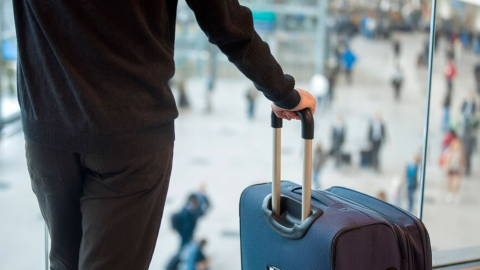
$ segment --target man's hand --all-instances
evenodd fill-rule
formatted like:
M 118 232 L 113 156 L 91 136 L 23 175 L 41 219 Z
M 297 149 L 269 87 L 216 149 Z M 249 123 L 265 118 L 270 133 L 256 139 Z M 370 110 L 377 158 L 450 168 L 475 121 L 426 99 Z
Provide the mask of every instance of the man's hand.
M 295 89 L 300 95 L 301 99 L 299 104 L 294 108 L 290 110 L 286 110 L 278 107 L 273 104 L 271 105 L 272 109 L 276 115 L 277 117 L 291 121 L 289 120 L 293 119 L 300 120 L 300 118 L 296 113 L 296 111 L 303 110 L 301 109 L 309 108 L 314 115 L 315 111 L 316 105 L 316 100 L 308 91 L 301 89 L 297 88 Z

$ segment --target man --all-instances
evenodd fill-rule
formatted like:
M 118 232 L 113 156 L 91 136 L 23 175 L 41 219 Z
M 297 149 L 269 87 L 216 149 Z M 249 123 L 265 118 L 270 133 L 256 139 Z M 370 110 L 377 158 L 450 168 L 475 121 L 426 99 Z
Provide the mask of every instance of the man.
M 173 55 L 175 32 L 176 0 L 116 1 L 103 0 L 89 1 L 50 1 L 16 0 L 14 6 L 19 55 L 18 68 L 18 92 L 26 141 L 27 161 L 33 188 L 51 236 L 50 260 L 52 269 L 147 269 L 155 247 L 168 188 L 173 156 L 174 122 L 178 114 L 174 99 L 168 84 L 174 73 Z M 234 0 L 187 0 L 201 28 L 239 70 L 248 77 L 267 98 L 274 102 L 272 108 L 278 116 L 288 120 L 300 118 L 293 112 L 305 108 L 315 109 L 315 99 L 305 90 L 294 90 L 294 78 L 284 73 L 270 52 L 269 48 L 254 30 L 251 11 Z
M 386 138 L 385 124 L 384 124 L 380 113 L 376 113 L 374 120 L 371 123 L 369 129 L 368 137 L 371 144 L 372 156 L 372 163 L 373 167 L 376 171 L 380 171 L 380 150 L 382 145 Z

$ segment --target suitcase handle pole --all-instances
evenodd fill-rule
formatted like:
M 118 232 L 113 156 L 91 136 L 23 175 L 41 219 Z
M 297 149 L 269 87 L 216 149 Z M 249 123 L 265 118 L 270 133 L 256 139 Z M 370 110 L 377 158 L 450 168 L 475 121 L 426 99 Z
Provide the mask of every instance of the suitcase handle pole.
M 311 190 L 312 156 L 312 142 L 314 135 L 314 120 L 310 109 L 304 109 L 295 113 L 300 116 L 302 125 L 302 137 L 304 140 L 304 160 L 302 202 L 302 223 L 311 214 Z M 272 191 L 272 210 L 275 215 L 280 216 L 281 212 L 280 205 L 280 196 L 281 166 L 281 130 L 283 121 L 275 115 L 272 110 L 271 117 L 271 125 L 273 129 L 273 168 Z

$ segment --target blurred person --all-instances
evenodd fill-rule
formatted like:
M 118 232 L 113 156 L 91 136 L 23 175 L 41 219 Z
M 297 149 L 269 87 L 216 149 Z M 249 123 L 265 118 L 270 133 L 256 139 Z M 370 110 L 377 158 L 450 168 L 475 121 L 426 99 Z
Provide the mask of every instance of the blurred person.
M 371 142 L 372 156 L 372 166 L 376 171 L 380 171 L 380 151 L 382 146 L 386 139 L 386 128 L 384 123 L 380 112 L 379 111 L 371 122 L 369 126 L 368 137 L 370 144 Z
M 126 1 L 46 1 L 18 0 L 13 2 L 18 46 L 18 93 L 26 144 L 26 157 L 33 188 L 51 237 L 50 263 L 53 269 L 148 269 L 156 243 L 170 180 L 174 145 L 174 122 L 178 115 L 174 97 L 168 85 L 174 73 L 174 48 L 177 2 L 168 0 Z M 295 80 L 284 72 L 272 55 L 268 46 L 255 31 L 251 11 L 234 0 L 186 0 L 201 28 L 237 68 L 273 103 L 272 108 L 277 116 L 288 120 L 300 118 L 294 112 L 308 107 L 315 113 L 315 99 L 306 91 L 295 88 Z
M 443 102 L 443 110 L 442 125 L 442 130 L 443 132 L 447 132 L 449 131 L 451 126 L 450 113 L 450 108 L 452 101 L 452 89 L 447 89 L 447 91 L 445 94 Z
M 185 87 L 185 79 L 181 78 L 178 82 L 179 100 L 179 108 L 184 110 L 188 110 L 190 108 L 190 104 L 188 99 Z
M 393 42 L 393 48 L 394 56 L 397 60 L 398 59 L 400 58 L 401 50 L 401 46 L 400 39 L 398 37 L 394 37 Z
M 475 115 L 476 111 L 476 97 L 474 92 L 470 92 L 469 96 L 468 97 L 462 104 L 461 110 L 464 133 L 467 130 L 469 125 L 471 124 L 472 120 Z
M 352 76 L 352 72 L 354 65 L 356 61 L 356 57 L 352 50 L 348 47 L 345 47 L 345 48 L 342 55 L 342 61 L 345 71 L 348 84 L 352 84 L 353 81 Z
M 474 72 L 473 70 L 476 87 L 476 90 L 479 96 L 480 94 L 480 59 L 477 59 L 477 60 L 474 66 Z
M 427 38 L 424 42 L 423 46 L 423 50 L 421 51 L 417 61 L 417 66 L 426 66 L 428 65 L 429 53 L 429 39 Z
M 472 125 L 468 125 L 465 129 L 463 134 L 462 137 L 462 143 L 465 156 L 465 175 L 470 177 L 472 168 L 471 164 L 471 161 L 473 153 L 477 150 L 477 140 L 476 135 L 473 131 Z
M 404 177 L 398 176 L 394 176 L 396 177 L 392 178 L 389 190 L 389 194 L 390 202 L 391 203 L 399 207 L 401 207 L 402 203 L 402 192 L 404 183 L 403 178 Z
M 445 79 L 446 77 L 447 87 L 446 92 L 444 97 L 443 108 L 443 119 L 442 128 L 444 132 L 448 132 L 450 125 L 450 109 L 452 101 L 453 91 L 453 81 L 456 75 L 456 67 L 453 61 L 453 57 L 449 55 L 448 59 L 447 64 L 444 71 Z
M 193 241 L 186 245 L 183 249 L 180 255 L 180 260 L 178 270 L 208 270 L 209 262 L 207 258 L 204 254 L 204 249 L 207 243 L 204 239 L 197 243 Z
M 193 238 L 198 219 L 201 213 L 199 210 L 199 200 L 195 194 L 191 194 L 188 198 L 187 202 L 182 210 L 172 215 L 171 220 L 172 226 L 175 231 L 179 234 L 181 240 L 180 242 L 180 246 L 177 253 L 173 256 L 167 266 L 167 270 L 171 270 L 176 269 L 180 261 L 180 254 L 183 249 Z
M 197 205 L 197 211 L 198 217 L 200 217 L 204 216 L 210 207 L 210 201 L 206 193 L 206 188 L 204 183 L 201 183 L 197 191 L 192 194 L 195 196 L 196 196 L 198 204 Z
M 377 199 L 387 202 L 387 197 L 385 192 L 383 191 L 379 191 L 376 196 Z
M 333 68 L 329 70 L 327 74 L 328 84 L 328 95 L 329 103 L 328 101 L 329 106 L 331 106 L 335 96 L 335 89 L 337 77 L 339 70 L 338 68 Z
M 446 150 L 450 145 L 450 143 L 456 139 L 457 139 L 457 135 L 455 130 L 453 128 L 449 128 L 451 129 L 445 134 L 443 139 L 442 142 L 442 151 Z
M 316 74 L 311 78 L 310 83 L 310 92 L 313 96 L 317 98 L 317 106 L 319 109 L 322 108 L 326 108 L 327 104 L 329 103 L 328 96 L 329 83 L 327 78 L 322 74 Z
M 453 89 L 453 80 L 455 79 L 456 75 L 456 66 L 454 61 L 454 57 L 450 55 L 447 59 L 447 63 L 444 70 L 444 74 L 446 79 L 447 85 L 447 90 L 451 92 Z
M 474 55 L 478 57 L 480 53 L 480 36 L 477 32 L 477 34 L 474 34 L 472 38 L 472 50 L 474 54 Z
M 394 71 L 392 75 L 392 80 L 391 80 L 393 88 L 394 88 L 394 96 L 396 101 L 399 101 L 400 99 L 401 90 L 403 82 L 403 72 L 399 62 L 398 61 L 395 65 Z
M 453 203 L 451 202 L 459 203 L 459 193 L 461 182 L 462 176 L 465 170 L 465 156 L 463 150 L 462 142 L 458 139 L 454 139 L 446 151 L 446 156 L 445 169 L 447 173 L 447 182 L 446 189 L 447 193 L 445 198 L 448 203 Z
M 337 167 L 341 165 L 342 161 L 342 148 L 345 141 L 346 135 L 346 129 L 345 124 L 343 118 L 339 113 L 335 122 L 332 128 L 332 148 L 330 152 L 330 154 L 334 157 L 335 161 L 335 164 Z
M 462 141 L 464 149 L 465 157 L 465 173 L 468 177 L 471 173 L 471 158 L 476 149 L 477 143 L 475 122 L 478 118 L 475 116 L 476 112 L 476 97 L 474 92 L 470 92 L 469 96 L 463 103 L 461 108 L 462 118 Z
M 256 100 L 258 96 L 258 91 L 253 87 L 249 87 L 246 93 L 246 97 L 248 108 L 247 113 L 249 120 L 254 120 L 255 116 L 255 108 Z
M 421 158 L 417 155 L 415 155 L 413 159 L 410 163 L 407 164 L 406 169 L 405 175 L 406 183 L 408 198 L 408 206 L 407 210 L 411 213 L 413 213 L 414 200 L 414 196 L 418 186 L 418 175 Z
M 458 36 L 454 39 L 453 44 L 454 58 L 457 65 L 460 65 L 461 63 L 463 54 L 464 46 L 462 42 Z
M 181 245 L 180 243 L 181 248 L 191 240 L 193 236 L 197 223 L 198 218 L 200 217 L 199 213 L 199 202 L 197 197 L 195 194 L 191 194 L 188 198 L 187 202 L 180 212 L 177 213 L 172 216 L 172 222 L 174 229 L 178 232 L 181 239 Z
M 320 189 L 321 187 L 321 179 L 320 175 L 328 156 L 327 155 L 323 149 L 322 145 L 321 143 L 317 143 L 315 147 L 313 155 L 312 178 L 314 184 L 314 188 L 316 189 Z

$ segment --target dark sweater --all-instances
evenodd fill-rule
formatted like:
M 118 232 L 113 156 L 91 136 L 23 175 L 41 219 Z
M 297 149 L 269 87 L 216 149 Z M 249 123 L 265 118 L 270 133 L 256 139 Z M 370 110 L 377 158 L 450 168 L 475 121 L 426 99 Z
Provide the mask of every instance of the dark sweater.
M 31 140 L 47 147 L 73 152 L 103 156 L 123 156 L 142 155 L 158 150 L 174 141 L 174 120 L 178 115 L 174 98 L 168 84 L 174 73 L 173 54 L 177 0 L 94 0 L 58 0 L 54 1 L 16 0 L 14 6 L 19 51 L 18 72 L 18 92 L 25 134 Z M 237 0 L 186 0 L 195 13 L 198 23 L 211 42 L 220 48 L 243 74 L 249 78 L 264 95 L 278 106 L 288 109 L 296 106 L 300 100 L 299 94 L 293 90 L 295 82 L 291 76 L 285 75 L 266 45 L 254 30 L 251 10 L 238 4 Z

